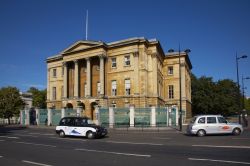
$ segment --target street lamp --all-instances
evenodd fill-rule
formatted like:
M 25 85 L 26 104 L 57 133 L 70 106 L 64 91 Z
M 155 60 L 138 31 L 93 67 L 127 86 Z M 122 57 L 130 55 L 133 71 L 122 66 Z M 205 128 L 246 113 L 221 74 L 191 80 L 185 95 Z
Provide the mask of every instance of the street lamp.
M 180 115 L 178 121 L 179 121 L 179 125 L 180 129 L 178 130 L 182 131 L 182 83 L 181 68 L 182 64 L 181 63 L 181 56 L 180 43 L 179 46 L 178 54 L 179 62 L 179 97 L 180 95 L 179 100 L 180 108 L 179 106 Z M 191 50 L 190 49 L 186 49 L 183 51 L 187 54 L 191 52 Z M 171 49 L 167 52 L 175 52 L 173 51 L 175 50 Z
M 237 84 L 238 88 L 237 86 L 238 90 L 238 105 L 241 110 L 241 104 L 239 103 L 241 103 L 240 100 L 240 91 L 239 78 L 238 65 L 238 61 L 241 59 L 247 58 L 247 55 L 243 55 L 239 57 L 237 55 L 237 51 L 236 54 L 236 63 L 237 77 Z M 240 109 L 238 115 L 239 120 L 239 124 L 241 124 L 241 111 Z
M 245 107 L 245 98 L 244 100 L 245 96 L 244 95 L 245 91 L 243 91 L 247 88 L 244 86 L 244 80 L 250 79 L 250 77 L 243 77 L 243 74 L 242 77 L 242 87 L 243 99 L 242 103 L 243 105 L 242 106 L 244 111 Z

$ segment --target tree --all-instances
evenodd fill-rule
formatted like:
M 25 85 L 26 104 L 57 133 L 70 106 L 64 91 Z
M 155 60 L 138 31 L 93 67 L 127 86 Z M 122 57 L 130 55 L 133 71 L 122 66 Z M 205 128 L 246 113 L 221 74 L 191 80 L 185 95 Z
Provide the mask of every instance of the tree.
M 213 77 L 207 77 L 203 76 L 199 78 L 196 78 L 193 74 L 191 78 L 192 80 L 192 106 L 193 114 L 221 114 L 226 116 L 234 114 L 236 114 L 239 109 L 240 111 L 238 104 L 237 105 L 238 97 L 237 92 L 238 94 L 237 84 L 231 80 L 227 79 L 217 81 L 219 82 L 214 82 L 212 78 Z
M 12 118 L 14 116 L 18 116 L 20 112 L 20 108 L 21 110 L 24 106 L 25 105 L 23 101 L 20 96 L 19 91 L 16 87 L 4 87 L 0 89 L 0 117 L 3 118 L 7 118 L 8 120 L 9 125 L 10 123 L 10 118 Z
M 33 106 L 35 107 L 42 108 L 46 108 L 46 98 L 47 92 L 46 88 L 45 90 L 38 90 L 37 88 L 33 87 L 32 87 L 27 91 L 31 93 L 32 93 L 33 102 Z

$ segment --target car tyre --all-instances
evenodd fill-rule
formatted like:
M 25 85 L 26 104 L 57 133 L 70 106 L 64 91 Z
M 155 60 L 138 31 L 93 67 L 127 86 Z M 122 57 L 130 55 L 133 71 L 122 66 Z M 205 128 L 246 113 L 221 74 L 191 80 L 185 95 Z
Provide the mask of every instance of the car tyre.
M 61 138 L 65 137 L 65 135 L 64 131 L 61 130 L 59 133 L 59 135 Z
M 232 133 L 234 135 L 240 135 L 241 134 L 241 130 L 239 128 L 235 128 Z
M 87 137 L 88 139 L 92 139 L 96 136 L 95 135 L 92 131 L 88 131 L 87 133 Z
M 197 131 L 197 136 L 202 137 L 206 135 L 206 134 L 205 130 L 202 129 Z

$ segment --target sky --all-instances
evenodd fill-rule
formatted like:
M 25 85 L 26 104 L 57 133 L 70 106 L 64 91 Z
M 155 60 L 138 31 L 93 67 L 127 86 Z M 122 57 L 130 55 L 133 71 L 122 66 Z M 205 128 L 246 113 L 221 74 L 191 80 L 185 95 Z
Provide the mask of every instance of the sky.
M 198 77 L 204 76 L 211 77 L 216 81 L 223 79 L 229 79 L 237 81 L 236 66 L 236 55 L 240 57 L 246 54 L 248 58 L 238 60 L 239 64 L 239 76 L 240 84 L 242 84 L 242 78 L 250 77 L 250 0 L 125 0 L 121 1 L 117 0 L 33 0 L 0 0 L 0 70 L 1 76 L 0 83 L 0 87 L 14 86 L 22 91 L 26 91 L 31 87 L 35 87 L 39 89 L 45 89 L 47 82 L 47 69 L 46 58 L 56 55 L 76 42 L 80 40 L 85 40 L 85 30 L 86 10 L 88 10 L 89 16 L 88 39 L 96 41 L 111 42 L 125 39 L 133 37 L 144 37 L 148 39 L 155 38 L 160 41 L 161 45 L 166 53 L 171 48 L 178 50 L 179 42 L 182 50 L 187 48 L 191 49 L 190 58 L 193 67 L 192 72 Z M 250 97 L 250 80 L 244 79 L 246 95 Z

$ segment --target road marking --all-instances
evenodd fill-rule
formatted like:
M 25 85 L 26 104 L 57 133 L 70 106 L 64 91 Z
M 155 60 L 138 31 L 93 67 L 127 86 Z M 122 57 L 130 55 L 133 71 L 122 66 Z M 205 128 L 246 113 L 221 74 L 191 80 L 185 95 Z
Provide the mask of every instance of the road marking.
M 52 137 L 47 137 L 53 139 L 65 140 L 69 140 L 80 141 L 84 141 L 84 142 L 88 140 L 83 140 L 79 138 L 80 139 L 74 138 L 76 139 L 72 138 L 66 138 Z
M 232 148 L 245 149 L 250 149 L 250 146 L 222 146 L 208 145 L 193 145 L 191 146 L 198 147 L 205 147 L 218 148 Z
M 0 140 L 0 142 L 6 141 L 4 140 Z
M 123 153 L 119 152 L 105 151 L 96 150 L 86 149 L 76 149 L 74 150 L 81 151 L 93 152 L 102 153 L 112 154 L 121 155 L 130 156 L 143 157 L 147 157 L 148 158 L 152 156 L 150 155 L 137 154 L 129 153 Z
M 155 139 L 168 140 L 173 138 L 160 137 L 156 137 L 153 139 Z
M 204 161 L 219 162 L 226 163 L 241 164 L 250 165 L 250 163 L 246 162 L 232 161 L 225 160 L 221 160 L 207 159 L 193 158 L 188 158 L 188 160 L 199 161 Z
M 3 156 L 0 156 L 1 159 Z
M 26 160 L 22 160 L 22 162 L 31 164 L 35 165 L 46 166 L 53 166 L 51 165 L 45 164 L 31 161 Z
M 127 142 L 113 141 L 105 141 L 103 142 L 111 143 L 122 144 L 126 144 L 139 145 L 149 145 L 158 146 L 162 146 L 163 144 L 149 143 L 141 143 L 131 142 Z
M 54 134 L 49 134 L 37 133 L 29 133 L 27 134 L 34 135 L 32 134 L 37 135 L 42 135 L 47 136 L 56 135 Z
M 19 137 L 14 137 L 4 136 L 0 136 L 0 138 L 6 138 L 15 139 L 19 139 Z
M 18 142 L 14 141 L 15 143 L 24 144 L 38 146 L 44 146 L 49 147 L 53 147 L 53 148 L 57 146 L 44 144 L 39 144 L 27 142 Z
M 37 138 L 38 136 L 29 135 L 21 134 L 14 134 L 18 136 L 28 137 L 32 137 Z

